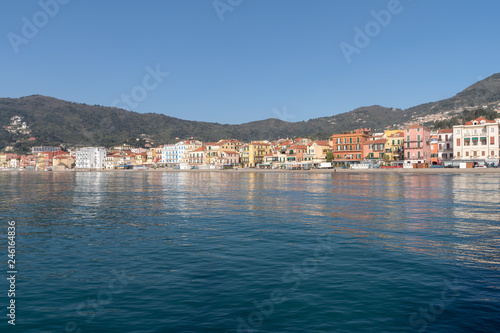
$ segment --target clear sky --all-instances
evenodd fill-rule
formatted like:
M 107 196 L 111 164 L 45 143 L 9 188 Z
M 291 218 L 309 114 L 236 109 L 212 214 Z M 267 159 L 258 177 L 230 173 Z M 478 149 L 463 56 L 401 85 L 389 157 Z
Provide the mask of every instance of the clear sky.
M 374 0 L 160 0 L 141 1 L 121 0 L 99 1 L 95 0 L 3 0 L 0 15 L 0 97 L 17 97 L 40 94 L 70 101 L 109 106 L 116 105 L 132 111 L 160 113 L 184 119 L 234 124 L 270 118 L 299 121 L 346 112 L 358 107 L 377 104 L 388 107 L 404 108 L 450 97 L 479 80 L 500 71 L 500 2 L 495 0 L 474 1 Z

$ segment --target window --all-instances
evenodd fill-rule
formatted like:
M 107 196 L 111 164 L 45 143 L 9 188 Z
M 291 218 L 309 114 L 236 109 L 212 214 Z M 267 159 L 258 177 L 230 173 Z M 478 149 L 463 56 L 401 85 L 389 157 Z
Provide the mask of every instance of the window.
M 349 138 L 351 144 L 352 142 L 352 138 L 353 137 Z
M 421 153 L 422 152 L 418 151 L 417 156 L 419 159 L 421 157 Z
M 421 146 L 420 141 L 418 141 L 417 144 L 417 148 L 420 148 Z
M 407 152 L 407 158 L 410 159 L 410 152 Z
M 421 139 L 420 135 L 417 135 L 417 140 L 420 141 Z
M 457 157 L 460 157 L 460 152 L 457 152 Z
M 407 143 L 407 148 L 410 148 L 410 142 Z
M 482 151 L 482 156 L 485 156 L 485 151 Z
M 469 156 L 469 152 L 467 151 L 465 152 L 465 156 L 469 157 L 467 156 Z
M 460 145 L 460 140 L 461 139 L 457 138 L 457 147 L 461 146 Z
M 410 136 L 408 134 L 407 138 L 407 141 L 410 141 Z
M 460 135 L 460 130 L 456 130 L 456 134 L 459 135 Z
M 495 143 L 495 139 L 492 135 L 492 137 L 490 137 L 490 145 L 494 145 Z
M 420 128 L 417 128 L 417 132 L 420 132 Z

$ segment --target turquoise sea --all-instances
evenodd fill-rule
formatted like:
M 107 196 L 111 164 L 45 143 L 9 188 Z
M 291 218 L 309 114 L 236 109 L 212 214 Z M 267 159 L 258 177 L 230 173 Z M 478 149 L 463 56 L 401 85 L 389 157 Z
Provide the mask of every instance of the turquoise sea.
M 500 178 L 498 174 L 335 173 L 331 174 L 297 173 L 191 172 L 126 172 L 64 173 L 0 172 L 0 208 L 4 235 L 2 271 L 7 278 L 7 221 L 16 222 L 16 326 L 8 324 L 9 283 L 4 277 L 0 287 L 2 313 L 0 332 L 360 332 L 500 332 Z

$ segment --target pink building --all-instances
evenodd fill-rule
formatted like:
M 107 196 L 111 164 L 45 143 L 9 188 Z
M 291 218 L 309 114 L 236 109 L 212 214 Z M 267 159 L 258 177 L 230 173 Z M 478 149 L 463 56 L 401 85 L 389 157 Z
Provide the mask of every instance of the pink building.
M 235 151 L 222 151 L 221 156 L 222 157 L 221 164 L 224 165 L 235 165 L 239 164 L 239 153 Z
M 411 126 L 404 129 L 404 153 L 405 163 L 430 163 L 431 159 L 430 134 L 430 130 L 423 126 L 416 124 Z

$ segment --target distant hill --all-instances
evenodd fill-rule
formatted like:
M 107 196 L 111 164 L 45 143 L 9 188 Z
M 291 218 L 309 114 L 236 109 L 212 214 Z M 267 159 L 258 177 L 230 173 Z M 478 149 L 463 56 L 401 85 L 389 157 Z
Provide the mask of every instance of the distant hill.
M 156 113 L 143 114 L 110 107 L 69 102 L 50 97 L 36 95 L 19 98 L 0 98 L 0 127 L 9 126 L 13 116 L 20 116 L 29 126 L 31 131 L 29 135 L 9 132 L 0 128 L 0 149 L 10 145 L 24 148 L 35 145 L 53 145 L 64 144 L 69 146 L 90 145 L 100 145 L 108 147 L 128 142 L 135 143 L 137 138 L 149 138 L 155 145 L 175 142 L 177 138 L 186 139 L 192 137 L 205 141 L 216 141 L 223 138 L 233 138 L 243 141 L 262 139 L 270 140 L 289 137 L 305 137 L 325 139 L 333 133 L 360 128 L 370 128 L 376 131 L 396 127 L 428 115 L 484 106 L 497 106 L 500 101 L 500 72 L 470 86 L 453 97 L 440 101 L 423 104 L 405 110 L 378 106 L 361 107 L 346 113 L 299 122 L 289 122 L 276 119 L 269 119 L 237 125 L 233 125 L 183 120 Z M 35 137 L 36 141 L 28 141 L 28 137 Z

